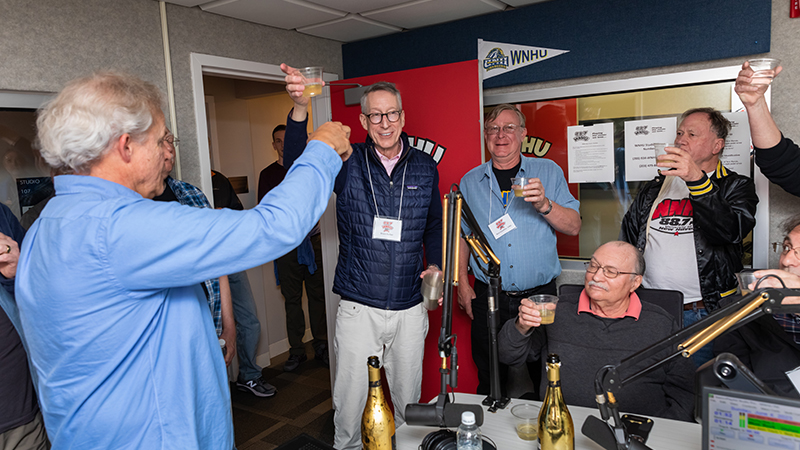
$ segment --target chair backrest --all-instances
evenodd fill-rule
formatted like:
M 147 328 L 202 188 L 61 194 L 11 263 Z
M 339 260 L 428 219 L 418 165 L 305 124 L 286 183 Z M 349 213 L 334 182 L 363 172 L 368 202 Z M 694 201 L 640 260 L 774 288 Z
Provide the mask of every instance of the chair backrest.
M 649 289 L 640 287 L 635 291 L 641 300 L 655 304 L 659 306 L 675 318 L 680 328 L 683 327 L 683 296 L 682 292 L 673 290 Z M 576 294 L 580 293 L 584 286 L 575 284 L 561 284 L 558 289 L 559 295 Z

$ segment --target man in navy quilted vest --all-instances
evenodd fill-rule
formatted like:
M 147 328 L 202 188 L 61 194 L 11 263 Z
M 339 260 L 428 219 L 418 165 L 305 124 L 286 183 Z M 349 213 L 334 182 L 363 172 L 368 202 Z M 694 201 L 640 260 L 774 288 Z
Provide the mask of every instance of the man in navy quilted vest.
M 393 83 L 379 82 L 368 87 L 361 98 L 361 124 L 368 133 L 366 143 L 352 145 L 354 154 L 344 165 L 335 182 L 334 191 L 337 195 L 337 220 L 340 244 L 333 291 L 341 296 L 336 322 L 334 345 L 336 356 L 336 375 L 333 395 L 335 432 L 334 447 L 338 449 L 360 449 L 360 420 L 365 405 L 368 382 L 366 362 L 369 355 L 379 355 L 385 370 L 395 411 L 396 427 L 403 423 L 405 404 L 418 402 L 420 398 L 424 341 L 428 328 L 427 314 L 421 303 L 420 284 L 422 275 L 437 269 L 441 262 L 442 210 L 436 163 L 430 156 L 409 146 L 407 136 L 402 130 L 405 122 L 400 93 Z M 306 141 L 308 98 L 303 96 L 302 78 L 296 69 L 282 64 L 281 69 L 286 73 L 287 90 L 295 104 L 287 120 L 284 147 L 284 162 L 287 169 L 303 151 Z M 427 269 L 423 266 L 423 253 L 429 265 Z

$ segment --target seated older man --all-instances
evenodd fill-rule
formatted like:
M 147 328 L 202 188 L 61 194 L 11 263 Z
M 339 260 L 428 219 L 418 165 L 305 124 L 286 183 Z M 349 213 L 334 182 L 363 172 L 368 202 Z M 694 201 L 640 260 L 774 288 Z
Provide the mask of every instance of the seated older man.
M 499 336 L 499 361 L 511 365 L 517 365 L 529 360 L 536 360 L 550 353 L 556 353 L 562 358 L 561 383 L 566 404 L 595 407 L 594 377 L 602 366 L 619 363 L 623 359 L 679 330 L 676 320 L 660 307 L 640 300 L 634 291 L 640 286 L 644 269 L 644 259 L 634 246 L 624 242 L 615 241 L 604 244 L 596 250 L 590 262 L 586 262 L 585 289 L 579 294 L 561 296 L 557 306 L 554 323 L 542 326 L 539 312 L 530 300 L 523 300 L 517 318 L 506 322 Z M 693 378 L 694 366 L 690 359 L 677 358 L 624 387 L 617 395 L 620 411 L 690 421 L 693 413 Z M 631 374 L 622 372 L 623 377 Z
M 42 155 L 51 166 L 75 174 L 54 177 L 56 193 L 28 232 L 21 248 L 16 280 L 16 297 L 47 431 L 54 449 L 234 449 L 229 386 L 224 359 L 200 282 L 272 261 L 296 247 L 319 219 L 327 205 L 336 176 L 349 149 L 345 127 L 332 123 L 321 126 L 310 138 L 309 147 L 291 169 L 282 184 L 250 211 L 204 209 L 150 200 L 165 189 L 164 173 L 175 139 L 165 125 L 160 92 L 154 85 L 125 74 L 101 73 L 71 83 L 41 111 L 37 123 Z
M 730 352 L 734 354 L 755 373 L 757 377 L 778 394 L 783 396 L 800 397 L 798 386 L 788 375 L 800 367 L 800 316 L 793 314 L 775 314 L 763 316 L 733 331 L 718 338 L 714 343 L 714 353 Z M 789 288 L 800 289 L 800 215 L 795 215 L 787 220 L 783 225 L 786 234 L 784 238 L 779 261 L 780 270 L 762 270 L 755 273 L 758 278 L 771 274 L 778 276 Z M 781 288 L 780 282 L 774 278 L 768 278 L 759 284 L 759 288 L 766 287 Z M 790 297 L 784 300 L 785 303 L 799 303 L 800 297 Z

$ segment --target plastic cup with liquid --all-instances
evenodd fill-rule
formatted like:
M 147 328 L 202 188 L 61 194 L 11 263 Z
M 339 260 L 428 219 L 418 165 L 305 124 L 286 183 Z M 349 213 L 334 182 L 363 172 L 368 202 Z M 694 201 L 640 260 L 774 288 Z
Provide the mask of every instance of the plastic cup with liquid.
M 653 144 L 655 152 L 656 162 L 657 164 L 659 156 L 668 155 L 666 151 L 666 147 L 673 147 L 673 145 L 665 143 L 655 143 Z M 673 168 L 661 168 L 658 170 L 676 170 Z M 674 162 L 669 160 L 663 160 L 660 162 Z
M 540 312 L 541 322 L 542 325 L 552 324 L 554 320 L 557 303 L 559 299 L 557 296 L 548 294 L 539 294 L 529 297 L 529 299 L 533 303 L 535 308 Z
M 539 407 L 532 404 L 520 404 L 511 408 L 511 412 L 514 418 L 516 431 L 520 439 L 528 441 L 535 441 L 537 437 Z
M 780 64 L 780 60 L 771 58 L 759 58 L 748 60 L 750 67 L 754 72 L 751 83 L 754 85 L 770 85 L 775 75 L 775 71 Z
M 744 270 L 736 274 L 736 277 L 739 284 L 740 291 L 742 296 L 752 293 L 750 286 L 757 282 L 758 280 L 754 274 L 755 270 Z
M 323 69 L 322 67 L 307 67 L 299 69 L 300 74 L 303 78 L 303 82 L 305 86 L 303 93 L 303 97 L 311 98 L 321 94 L 323 83 L 322 77 Z
M 529 179 L 524 177 L 512 177 L 511 180 L 512 184 L 512 188 L 514 192 L 514 197 L 524 197 L 523 191 Z

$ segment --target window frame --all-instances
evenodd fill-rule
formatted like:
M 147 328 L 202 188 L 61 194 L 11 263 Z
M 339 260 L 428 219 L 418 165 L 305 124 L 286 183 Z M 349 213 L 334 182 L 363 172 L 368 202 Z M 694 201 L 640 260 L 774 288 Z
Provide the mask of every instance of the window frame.
M 688 71 L 588 83 L 575 84 L 541 89 L 530 89 L 492 94 L 484 94 L 483 101 L 484 106 L 492 106 L 504 103 L 516 104 L 521 103 L 630 92 L 724 82 L 734 82 L 741 68 L 740 66 L 727 66 L 716 68 Z M 753 175 L 759 202 L 756 214 L 756 225 L 753 231 L 753 267 L 768 267 L 769 257 L 769 182 L 755 165 Z M 582 271 L 584 258 L 560 258 L 562 269 L 572 271 Z M 771 97 L 771 88 L 764 94 L 769 105 Z

